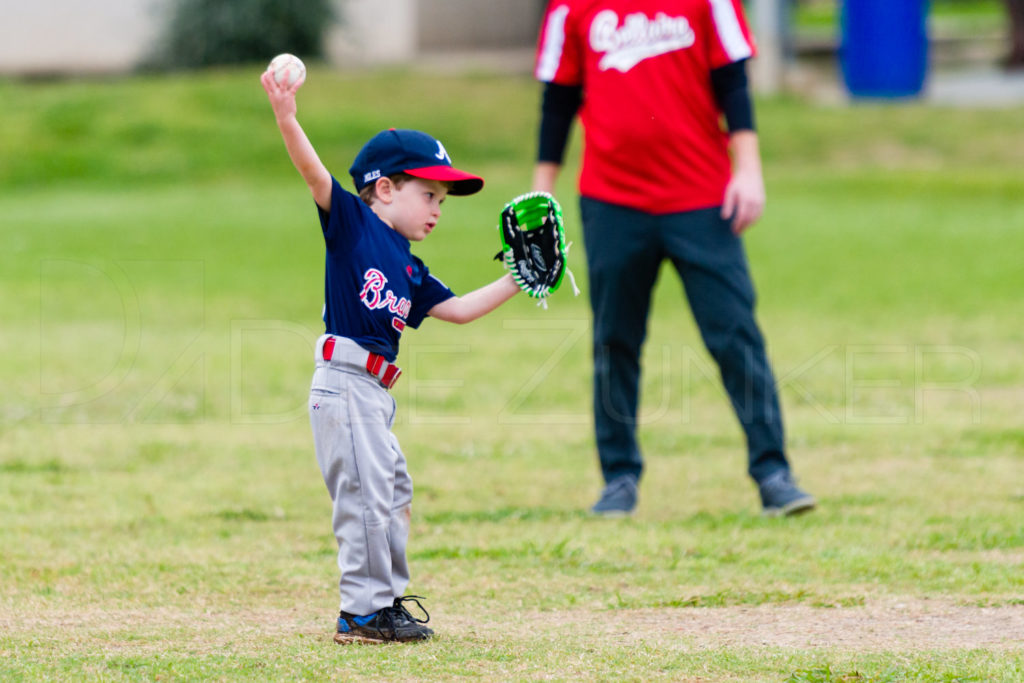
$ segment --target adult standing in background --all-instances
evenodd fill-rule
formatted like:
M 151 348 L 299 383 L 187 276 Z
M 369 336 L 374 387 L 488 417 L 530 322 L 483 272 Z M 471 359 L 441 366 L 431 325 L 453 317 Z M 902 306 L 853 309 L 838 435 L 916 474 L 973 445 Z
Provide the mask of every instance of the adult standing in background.
M 535 75 L 544 85 L 534 189 L 553 192 L 573 120 L 578 113 L 584 129 L 584 150 L 579 189 L 593 313 L 594 409 L 597 449 L 606 486 L 591 512 L 609 516 L 633 513 L 643 464 L 636 437 L 641 348 L 645 337 L 651 294 L 662 260 L 670 259 L 677 271 L 706 346 L 717 363 L 736 414 L 747 436 L 749 473 L 758 486 L 765 515 L 789 515 L 813 509 L 816 500 L 795 485 L 785 451 L 783 425 L 774 380 L 754 313 L 755 295 L 740 235 L 760 217 L 766 199 L 745 64 L 756 50 L 739 0 L 551 0 L 541 27 Z

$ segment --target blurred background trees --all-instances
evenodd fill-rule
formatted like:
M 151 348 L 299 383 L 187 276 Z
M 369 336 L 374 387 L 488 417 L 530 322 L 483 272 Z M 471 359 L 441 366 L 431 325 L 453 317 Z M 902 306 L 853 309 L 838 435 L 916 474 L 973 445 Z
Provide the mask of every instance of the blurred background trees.
M 330 0 L 170 0 L 165 9 L 166 15 L 160 37 L 147 65 L 154 68 L 187 68 L 262 61 L 280 52 L 290 52 L 309 57 L 323 57 L 325 32 L 335 17 Z
M 1004 0 L 1007 10 L 1010 27 L 1010 49 L 1003 64 L 1009 69 L 1024 69 L 1024 0 Z

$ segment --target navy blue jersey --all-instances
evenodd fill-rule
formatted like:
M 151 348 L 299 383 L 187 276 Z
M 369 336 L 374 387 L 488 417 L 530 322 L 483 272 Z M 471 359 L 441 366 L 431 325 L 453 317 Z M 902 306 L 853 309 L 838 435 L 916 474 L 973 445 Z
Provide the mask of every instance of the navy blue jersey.
M 327 333 L 351 339 L 367 350 L 382 355 L 393 363 L 397 356 L 400 336 L 406 326 L 418 327 L 432 307 L 456 295 L 447 286 L 431 275 L 422 261 L 411 253 L 409 241 L 385 223 L 358 197 L 342 189 L 337 180 L 332 177 L 331 209 L 329 213 L 318 208 L 326 249 L 324 321 Z

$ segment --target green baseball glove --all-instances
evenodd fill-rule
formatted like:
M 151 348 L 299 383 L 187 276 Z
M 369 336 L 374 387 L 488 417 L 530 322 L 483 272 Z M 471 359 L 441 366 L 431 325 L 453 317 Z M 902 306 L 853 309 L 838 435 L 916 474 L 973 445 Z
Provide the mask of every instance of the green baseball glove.
M 531 297 L 537 299 L 546 307 L 545 299 L 559 288 L 567 272 L 572 282 L 575 293 L 579 293 L 566 261 L 568 246 L 566 242 L 561 208 L 552 195 L 544 192 L 534 192 L 517 196 L 502 209 L 499 229 L 503 250 L 494 258 L 503 260 L 506 267 L 519 287 Z

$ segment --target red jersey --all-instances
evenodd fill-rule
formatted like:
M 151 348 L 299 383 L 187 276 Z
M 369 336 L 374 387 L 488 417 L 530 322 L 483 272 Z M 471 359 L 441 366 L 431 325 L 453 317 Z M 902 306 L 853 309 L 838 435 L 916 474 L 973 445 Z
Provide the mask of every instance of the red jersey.
M 671 213 L 721 205 L 731 172 L 727 138 L 710 82 L 710 70 L 754 56 L 757 51 L 739 0 L 551 0 L 541 29 L 536 67 L 537 80 L 584 88 L 579 116 L 584 129 L 584 150 L 579 190 L 584 196 L 657 214 Z

